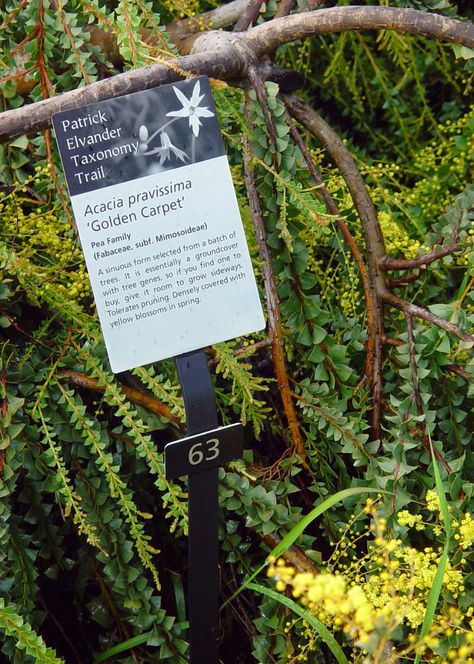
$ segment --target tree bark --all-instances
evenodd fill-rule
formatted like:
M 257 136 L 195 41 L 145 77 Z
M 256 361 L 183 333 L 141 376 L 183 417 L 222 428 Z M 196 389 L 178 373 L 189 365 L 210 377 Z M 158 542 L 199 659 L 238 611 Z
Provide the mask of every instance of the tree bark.
M 165 64 L 157 64 L 118 75 L 48 99 L 5 112 L 0 115 L 0 142 L 4 142 L 21 134 L 41 131 L 48 126 L 53 113 L 142 90 L 178 80 L 186 76 L 203 74 L 226 81 L 245 78 L 249 64 L 255 64 L 264 54 L 273 52 L 277 47 L 290 42 L 319 34 L 330 34 L 353 30 L 367 30 L 390 29 L 400 32 L 426 36 L 474 48 L 474 25 L 435 14 L 423 12 L 417 10 L 367 6 L 363 7 L 337 7 L 278 18 L 240 34 L 212 31 L 198 34 L 187 46 L 192 54 L 171 60 Z

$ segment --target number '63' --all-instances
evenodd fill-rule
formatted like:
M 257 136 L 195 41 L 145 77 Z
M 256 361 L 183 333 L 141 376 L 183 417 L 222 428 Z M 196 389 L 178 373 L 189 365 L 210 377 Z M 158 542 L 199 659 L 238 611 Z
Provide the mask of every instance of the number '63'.
M 219 457 L 220 452 L 219 447 L 220 440 L 215 437 L 204 442 L 197 443 L 192 446 L 189 451 L 188 456 L 189 463 L 192 465 L 197 465 L 204 461 L 210 461 Z

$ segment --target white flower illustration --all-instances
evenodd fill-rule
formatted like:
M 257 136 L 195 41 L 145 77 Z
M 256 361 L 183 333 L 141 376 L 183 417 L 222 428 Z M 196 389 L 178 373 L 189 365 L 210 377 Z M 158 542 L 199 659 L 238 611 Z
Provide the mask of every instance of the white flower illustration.
M 189 158 L 187 154 L 182 150 L 173 145 L 167 133 L 163 131 L 161 135 L 161 147 L 156 150 L 160 153 L 160 164 L 161 166 L 166 160 L 170 158 L 172 152 L 178 159 L 184 163 Z
M 172 154 L 184 163 L 189 157 L 187 153 L 173 145 L 166 131 L 161 130 L 160 140 L 161 144 L 159 147 L 148 149 L 150 141 L 156 136 L 157 131 L 150 137 L 147 127 L 145 125 L 141 125 L 139 129 L 139 143 L 138 150 L 140 154 L 150 156 L 148 155 L 159 154 L 160 156 L 159 164 L 162 166 L 166 160 L 171 158 Z
M 167 117 L 185 117 L 189 118 L 189 125 L 192 129 L 195 137 L 198 137 L 200 128 L 202 124 L 200 120 L 201 117 L 212 117 L 215 115 L 206 107 L 200 107 L 199 105 L 206 94 L 200 94 L 200 83 L 198 80 L 195 85 L 190 99 L 188 100 L 184 94 L 177 88 L 173 86 L 175 93 L 182 105 L 182 109 L 175 111 L 171 111 L 166 114 Z

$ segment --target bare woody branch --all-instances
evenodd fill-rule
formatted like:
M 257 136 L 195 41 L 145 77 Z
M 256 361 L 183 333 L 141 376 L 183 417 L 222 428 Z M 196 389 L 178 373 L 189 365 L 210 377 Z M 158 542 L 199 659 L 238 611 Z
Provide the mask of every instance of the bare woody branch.
M 249 4 L 249 0 L 233 0 L 214 9 L 193 17 L 175 21 L 167 25 L 165 29 L 170 34 L 172 38 L 177 34 L 201 32 L 205 30 L 213 30 L 225 27 L 233 24 L 240 18 Z
M 179 426 L 181 425 L 180 418 L 175 415 L 168 406 L 154 397 L 147 394 L 137 389 L 121 384 L 120 385 L 120 391 L 132 402 L 147 409 L 151 412 L 172 422 Z M 59 379 L 75 387 L 82 388 L 103 394 L 105 389 L 98 380 L 87 375 L 69 370 L 63 370 L 58 375 Z
M 390 29 L 400 32 L 426 36 L 474 48 L 474 25 L 434 14 L 408 9 L 366 6 L 362 7 L 337 7 L 278 18 L 250 29 L 244 33 L 211 32 L 200 34 L 195 39 L 192 54 L 118 75 L 63 94 L 58 96 L 0 114 L 0 143 L 23 133 L 37 132 L 47 127 L 53 113 L 64 110 L 172 82 L 188 75 L 206 74 L 212 77 L 229 81 L 245 77 L 249 62 L 258 61 L 264 54 L 273 52 L 278 46 L 318 34 L 330 34 L 353 30 L 367 30 Z
M 248 139 L 244 137 L 245 145 L 244 160 L 245 180 L 248 194 L 249 202 L 255 233 L 263 268 L 265 289 L 267 304 L 269 335 L 271 339 L 273 360 L 277 382 L 291 437 L 295 450 L 306 464 L 306 454 L 295 408 L 285 364 L 285 356 L 283 348 L 283 334 L 280 309 L 275 276 L 272 261 L 267 243 L 263 215 L 251 163 L 251 152 Z
M 255 22 L 259 15 L 263 4 L 265 0 L 250 0 L 244 12 L 240 17 L 237 22 L 234 28 L 234 32 L 243 32 L 247 30 Z
M 408 270 L 426 266 L 444 257 L 463 250 L 459 245 L 455 244 L 436 251 L 431 252 L 422 256 L 417 257 L 413 259 L 395 259 L 388 256 L 384 257 L 381 262 L 381 267 L 385 270 Z
M 387 290 L 383 295 L 384 301 L 388 304 L 401 311 L 407 316 L 424 320 L 429 323 L 441 328 L 460 339 L 474 346 L 474 336 L 462 331 L 459 327 L 454 324 L 447 321 L 425 309 L 414 304 L 405 301 Z
M 369 6 L 354 6 L 352 7 L 337 7 L 288 16 L 260 25 L 247 32 L 245 36 L 246 43 L 257 57 L 273 50 L 286 43 L 320 34 L 332 34 L 346 31 L 390 29 L 397 32 L 430 37 L 474 48 L 474 24 L 458 21 L 436 14 L 409 9 Z
M 143 68 L 123 73 L 62 94 L 0 114 L 0 144 L 19 134 L 37 132 L 47 127 L 54 113 L 139 91 L 174 82 L 188 76 L 206 74 L 211 77 L 224 79 L 240 77 L 245 72 L 246 62 L 244 54 L 230 47 L 223 52 L 213 51 L 172 59 L 163 64 L 156 64 Z

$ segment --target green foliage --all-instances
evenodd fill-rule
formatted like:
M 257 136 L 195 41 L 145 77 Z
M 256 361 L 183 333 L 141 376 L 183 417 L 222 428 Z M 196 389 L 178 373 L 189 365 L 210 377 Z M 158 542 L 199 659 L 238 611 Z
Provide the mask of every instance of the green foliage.
M 21 615 L 18 615 L 11 607 L 5 606 L 4 600 L 0 597 L 0 628 L 6 636 L 15 640 L 16 647 L 25 651 L 27 655 L 33 658 L 33 661 L 41 662 L 44 664 L 60 664 L 64 661 L 58 658 L 53 650 L 46 646 L 42 638 L 32 630 L 30 626 L 25 622 Z
M 265 405 L 264 401 L 255 397 L 255 393 L 264 392 L 268 390 L 265 379 L 251 375 L 251 364 L 240 361 L 234 353 L 235 342 L 215 344 L 216 359 L 217 363 L 216 374 L 222 374 L 223 378 L 231 380 L 231 396 L 222 391 L 221 398 L 227 407 L 237 406 L 237 412 L 240 416 L 242 424 L 253 423 L 255 437 L 259 437 L 269 410 Z

